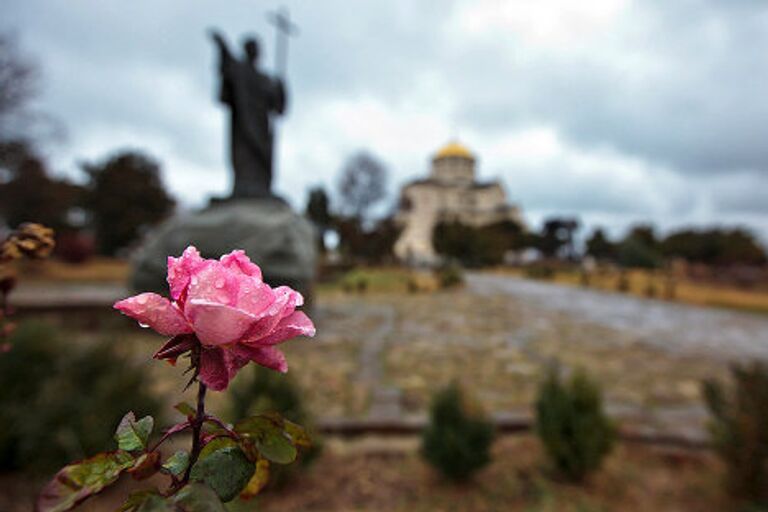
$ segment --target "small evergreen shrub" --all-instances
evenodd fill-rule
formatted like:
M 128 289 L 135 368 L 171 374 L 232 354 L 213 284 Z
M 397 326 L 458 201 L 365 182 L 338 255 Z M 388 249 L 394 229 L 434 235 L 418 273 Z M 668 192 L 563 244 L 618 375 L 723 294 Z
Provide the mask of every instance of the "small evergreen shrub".
M 449 263 L 442 266 L 437 270 L 437 277 L 440 288 L 445 289 L 456 287 L 462 285 L 464 281 L 464 279 L 461 267 L 455 263 Z
M 655 282 L 650 277 L 644 289 L 644 295 L 649 298 L 654 298 L 658 295 L 658 291 Z
M 527 266 L 525 269 L 525 276 L 529 278 L 543 280 L 552 280 L 555 276 L 555 269 L 551 265 L 544 263 L 538 263 Z
M 562 476 L 572 481 L 581 481 L 590 473 L 598 469 L 604 458 L 612 449 L 616 435 L 616 427 L 604 413 L 601 394 L 598 386 L 582 372 L 576 372 L 569 381 L 563 382 L 558 368 L 552 368 L 540 387 L 536 405 L 536 430 L 553 468 Z
M 72 460 L 81 459 L 94 452 L 109 449 L 113 446 L 112 432 L 123 416 L 126 408 L 157 416 L 160 409 L 160 402 L 145 391 L 145 380 L 135 366 L 114 354 L 107 343 L 97 346 L 73 344 L 71 339 L 65 341 L 54 328 L 44 323 L 22 323 L 11 337 L 12 349 L 0 356 L 0 469 L 13 470 L 49 471 Z
M 708 380 L 703 383 L 703 395 L 711 416 L 710 432 L 713 445 L 726 467 L 726 481 L 728 489 L 733 496 L 751 504 L 768 508 L 768 364 L 755 362 L 750 365 L 733 365 L 731 372 L 733 383 L 729 390 L 720 381 Z
M 579 282 L 580 286 L 587 288 L 591 286 L 591 276 L 590 272 L 585 269 L 581 269 L 579 275 Z
M 624 293 L 628 293 L 631 287 L 629 277 L 626 271 L 621 271 L 619 275 L 617 280 L 616 287 L 617 291 Z
M 483 418 L 478 411 L 471 411 L 459 386 L 453 384 L 435 395 L 431 406 L 430 423 L 423 433 L 422 440 L 422 453 L 427 462 L 448 479 L 456 482 L 465 480 L 490 462 L 490 449 L 494 435 L 492 423 Z
M 230 390 L 229 420 L 233 422 L 237 419 L 267 412 L 277 412 L 290 421 L 303 425 L 311 430 L 311 417 L 304 407 L 301 393 L 290 374 L 283 374 L 255 365 L 251 372 L 245 373 L 237 380 Z M 311 432 L 312 446 L 302 450 L 296 464 L 270 466 L 270 474 L 269 487 L 278 488 L 290 481 L 300 470 L 308 468 L 318 457 L 322 450 L 321 437 L 315 432 Z

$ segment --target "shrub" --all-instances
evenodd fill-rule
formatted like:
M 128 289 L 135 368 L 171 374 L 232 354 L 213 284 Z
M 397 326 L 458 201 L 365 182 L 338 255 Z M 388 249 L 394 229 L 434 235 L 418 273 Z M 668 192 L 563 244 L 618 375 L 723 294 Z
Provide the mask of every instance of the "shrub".
M 533 279 L 550 280 L 555 277 L 555 269 L 551 265 L 543 263 L 537 263 L 527 266 L 525 269 L 525 276 Z
M 657 296 L 658 292 L 656 285 L 652 277 L 649 277 L 643 292 L 646 297 L 650 298 L 654 298 Z
M 40 323 L 25 323 L 11 336 L 12 350 L 0 356 L 0 468 L 48 471 L 67 462 L 113 446 L 112 432 L 128 408 L 144 413 L 157 415 L 160 404 L 155 398 L 142 391 L 144 380 L 134 366 L 113 353 L 107 345 L 93 347 L 73 345 L 70 339 L 66 344 L 51 326 Z
M 432 402 L 430 414 L 430 423 L 423 433 L 422 440 L 422 454 L 427 461 L 445 477 L 453 481 L 460 481 L 466 479 L 490 462 L 490 448 L 493 438 L 493 425 L 482 417 L 479 412 L 470 410 L 458 385 L 454 384 L 437 393 Z
M 581 269 L 579 275 L 579 282 L 580 286 L 589 288 L 591 284 L 591 276 L 590 272 L 585 269 Z
M 629 277 L 626 271 L 621 271 L 618 277 L 616 287 L 617 291 L 624 293 L 629 292 L 631 287 Z
M 602 399 L 599 387 L 582 372 L 576 372 L 568 382 L 563 382 L 558 368 L 553 368 L 549 373 L 540 387 L 536 405 L 536 430 L 553 467 L 561 476 L 576 482 L 583 480 L 589 473 L 599 468 L 603 459 L 610 451 L 615 441 L 616 428 L 603 411 Z
M 311 419 L 303 404 L 301 392 L 289 374 L 283 374 L 261 367 L 253 367 L 251 372 L 240 377 L 230 391 L 229 420 L 233 422 L 240 418 L 267 412 L 278 412 L 288 420 L 308 427 L 311 423 Z M 312 446 L 301 451 L 298 464 L 286 465 L 270 465 L 270 477 L 268 485 L 277 488 L 282 486 L 295 476 L 298 470 L 306 469 L 315 461 L 322 451 L 321 439 L 316 433 L 312 433 Z
M 461 267 L 455 263 L 449 263 L 442 266 L 437 270 L 437 277 L 440 287 L 444 289 L 460 286 L 464 281 L 464 279 Z
M 733 384 L 729 391 L 718 381 L 708 380 L 703 383 L 703 395 L 711 416 L 710 429 L 712 442 L 720 458 L 725 462 L 727 486 L 733 496 L 758 505 L 768 506 L 768 364 L 756 362 L 749 365 L 733 365 L 731 372 Z

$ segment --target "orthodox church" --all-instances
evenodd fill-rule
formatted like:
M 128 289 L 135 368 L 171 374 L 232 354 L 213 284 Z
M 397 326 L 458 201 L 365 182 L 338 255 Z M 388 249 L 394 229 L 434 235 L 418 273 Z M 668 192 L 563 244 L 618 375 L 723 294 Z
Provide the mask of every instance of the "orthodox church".
M 455 221 L 475 227 L 479 227 L 508 220 L 524 225 L 520 210 L 515 206 L 509 204 L 504 190 L 500 181 L 478 182 L 475 175 L 476 157 L 463 145 L 455 141 L 441 148 L 433 157 L 429 177 L 411 182 L 403 187 L 396 219 L 402 229 L 400 236 L 394 246 L 395 255 L 403 262 L 420 265 L 433 265 L 440 261 L 432 243 L 432 234 L 437 223 L 445 221 Z

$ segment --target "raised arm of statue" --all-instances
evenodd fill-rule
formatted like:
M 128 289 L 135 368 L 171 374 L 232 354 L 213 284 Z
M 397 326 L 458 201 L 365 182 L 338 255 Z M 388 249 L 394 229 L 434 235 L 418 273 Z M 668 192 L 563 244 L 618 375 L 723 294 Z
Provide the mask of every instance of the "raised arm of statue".
M 209 29 L 208 33 L 211 38 L 217 46 L 219 50 L 220 56 L 220 64 L 222 68 L 234 59 L 223 36 L 220 32 L 215 29 Z
M 221 81 L 219 97 L 220 101 L 227 104 L 231 102 L 232 98 L 231 93 L 231 85 L 229 77 L 234 59 L 222 34 L 214 29 L 209 29 L 209 35 L 216 45 L 219 51 L 219 64 L 221 77 Z

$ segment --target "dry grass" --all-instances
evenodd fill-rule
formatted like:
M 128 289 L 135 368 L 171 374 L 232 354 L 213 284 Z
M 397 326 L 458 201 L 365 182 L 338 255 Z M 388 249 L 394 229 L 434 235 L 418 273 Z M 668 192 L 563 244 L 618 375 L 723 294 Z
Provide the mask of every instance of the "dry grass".
M 16 263 L 16 272 L 26 281 L 48 282 L 55 283 L 126 283 L 129 273 L 129 265 L 128 261 L 109 258 L 98 257 L 82 264 L 72 264 L 53 259 L 38 261 L 23 261 Z
M 696 305 L 727 308 L 758 313 L 768 314 L 768 292 L 761 290 L 749 290 L 730 286 L 694 281 L 681 276 L 674 277 L 671 283 L 667 277 L 660 272 L 650 272 L 646 270 L 635 269 L 627 272 L 629 288 L 626 292 L 636 296 L 672 300 Z M 590 274 L 588 287 L 597 289 L 618 292 L 620 276 L 619 271 L 598 271 Z M 573 270 L 558 270 L 551 282 L 575 286 L 584 286 L 580 272 Z M 505 274 L 523 276 L 521 271 L 504 271 Z
M 360 291 L 358 287 L 361 283 L 365 283 L 363 293 L 405 293 L 415 291 L 423 292 L 436 290 L 438 286 L 437 281 L 432 273 L 428 271 L 418 271 L 402 267 L 360 267 L 350 271 L 334 281 L 329 283 L 324 283 L 318 286 L 319 292 L 326 292 L 343 291 L 356 293 Z

